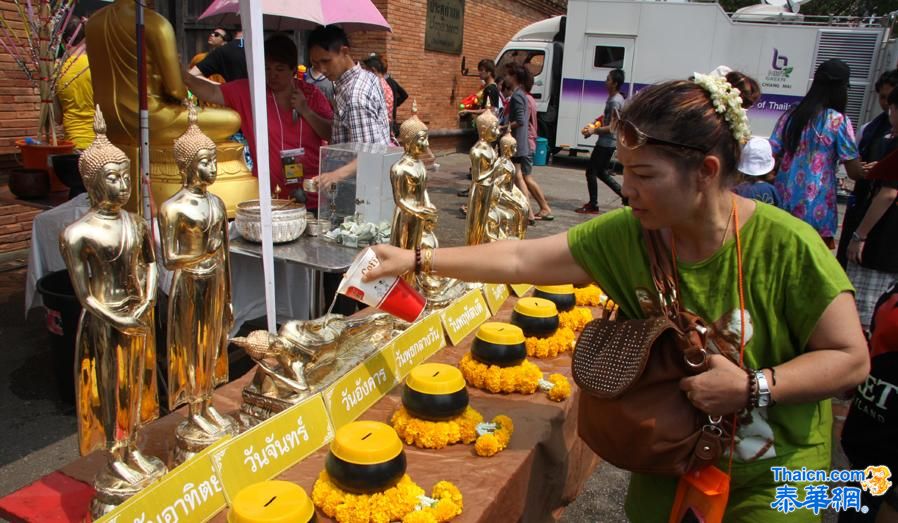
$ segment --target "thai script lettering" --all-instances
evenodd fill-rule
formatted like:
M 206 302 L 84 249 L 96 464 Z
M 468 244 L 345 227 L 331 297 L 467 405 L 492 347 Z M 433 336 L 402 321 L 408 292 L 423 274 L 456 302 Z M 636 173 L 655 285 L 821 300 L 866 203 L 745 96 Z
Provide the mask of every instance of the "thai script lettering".
M 361 377 L 355 380 L 355 388 L 350 390 L 348 386 L 341 391 L 341 400 L 347 412 L 348 412 L 380 386 L 388 382 L 385 369 L 381 368 L 367 379 L 363 381 Z
M 473 307 L 470 307 L 466 304 L 461 314 L 455 318 L 448 318 L 448 321 L 452 329 L 457 332 L 465 328 L 469 323 L 473 321 L 484 313 L 482 301 L 476 301 Z
M 182 491 L 183 496 L 161 509 L 159 513 L 148 517 L 144 511 L 140 516 L 133 519 L 133 523 L 145 523 L 149 522 L 162 523 L 177 523 L 181 517 L 187 517 L 205 505 L 217 493 L 222 492 L 222 487 L 214 470 L 209 478 L 198 485 L 189 482 L 184 484 Z M 112 523 L 116 522 L 117 518 L 112 520 Z M 220 507 L 213 507 L 214 510 Z
M 261 470 L 270 464 L 272 460 L 276 460 L 290 453 L 302 443 L 309 441 L 309 433 L 304 425 L 302 415 L 297 418 L 297 427 L 278 438 L 272 433 L 264 439 L 266 444 L 260 451 L 255 451 L 252 445 L 242 451 L 245 457 L 244 463 L 249 465 L 253 473 Z
M 425 351 L 425 349 L 438 341 L 440 335 L 435 327 L 430 327 L 424 336 L 413 343 L 404 350 L 397 348 L 394 349 L 394 353 L 399 369 L 414 363 L 416 357 L 420 354 Z

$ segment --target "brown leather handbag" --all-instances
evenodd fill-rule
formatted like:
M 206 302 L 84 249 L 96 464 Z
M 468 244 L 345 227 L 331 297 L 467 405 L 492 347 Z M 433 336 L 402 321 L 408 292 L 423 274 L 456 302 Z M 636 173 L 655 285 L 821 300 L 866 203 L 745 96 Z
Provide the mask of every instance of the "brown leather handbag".
M 721 418 L 712 418 L 694 407 L 678 384 L 683 377 L 705 371 L 710 354 L 719 352 L 705 339 L 708 329 L 702 319 L 681 309 L 677 293 L 676 267 L 657 230 L 643 232 L 663 316 L 646 319 L 621 321 L 608 314 L 587 324 L 578 340 L 573 357 L 572 368 L 574 380 L 584 392 L 579 399 L 579 435 L 599 456 L 616 466 L 633 472 L 679 476 L 715 463 L 729 443 L 730 432 Z

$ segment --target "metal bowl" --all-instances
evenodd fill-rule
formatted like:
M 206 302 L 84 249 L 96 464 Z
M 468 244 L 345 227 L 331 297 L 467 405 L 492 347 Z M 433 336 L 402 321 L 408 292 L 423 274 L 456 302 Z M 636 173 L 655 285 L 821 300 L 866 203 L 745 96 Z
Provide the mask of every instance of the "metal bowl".
M 306 228 L 306 210 L 304 205 L 288 200 L 273 199 L 271 203 L 272 209 L 272 238 L 274 243 L 281 243 L 293 241 L 300 237 Z M 262 242 L 261 212 L 259 200 L 248 200 L 237 205 L 236 219 L 235 221 L 237 229 L 241 236 L 250 241 Z

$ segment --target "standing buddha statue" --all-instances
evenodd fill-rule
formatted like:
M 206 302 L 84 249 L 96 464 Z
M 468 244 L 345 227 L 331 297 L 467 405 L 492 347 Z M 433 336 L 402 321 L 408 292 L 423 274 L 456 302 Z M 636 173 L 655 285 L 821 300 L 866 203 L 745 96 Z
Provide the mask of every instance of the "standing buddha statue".
M 182 175 L 183 187 L 160 206 L 159 219 L 163 263 L 174 273 L 169 294 L 168 325 L 168 397 L 171 410 L 186 402 L 189 416 L 176 430 L 177 446 L 174 459 L 180 463 L 224 436 L 237 434 L 237 427 L 233 419 L 218 413 L 211 403 L 215 385 L 226 383 L 228 378 L 227 335 L 233 321 L 228 243 L 228 221 L 223 201 L 208 190 L 217 177 L 216 144 L 202 132 L 196 123 L 196 107 L 189 104 L 189 128 L 174 143 L 175 160 Z
M 493 188 L 493 179 L 497 158 L 497 154 L 492 145 L 499 136 L 499 121 L 487 102 L 487 109 L 477 117 L 475 121 L 479 139 L 470 150 L 472 182 L 467 210 L 466 225 L 466 245 L 474 245 L 484 243 L 487 239 L 486 232 L 491 195 Z
M 390 178 L 395 206 L 393 217 L 390 244 L 405 249 L 414 249 L 420 246 L 425 222 L 429 221 L 436 222 L 438 213 L 437 208 L 430 202 L 426 187 L 427 179 L 426 167 L 420 157 L 428 151 L 428 130 L 424 123 L 417 117 L 417 104 L 413 101 L 412 116 L 402 123 L 399 132 L 399 140 L 405 151 L 404 155 L 390 168 Z M 414 275 L 406 275 L 411 284 L 414 279 Z
M 154 307 L 157 285 L 157 267 L 147 226 L 143 220 L 122 209 L 131 192 L 130 163 L 126 155 L 107 139 L 103 114 L 98 106 L 94 118 L 95 140 L 79 159 L 79 169 L 91 203 L 90 211 L 62 232 L 59 245 L 75 292 L 83 308 L 77 333 L 75 362 L 79 447 L 82 456 L 101 448 L 107 452 L 107 462 L 94 481 L 96 496 L 91 504 L 91 514 L 96 519 L 163 476 L 168 470 L 158 458 L 143 455 L 137 447 L 137 433 L 139 426 L 158 417 L 156 374 Z

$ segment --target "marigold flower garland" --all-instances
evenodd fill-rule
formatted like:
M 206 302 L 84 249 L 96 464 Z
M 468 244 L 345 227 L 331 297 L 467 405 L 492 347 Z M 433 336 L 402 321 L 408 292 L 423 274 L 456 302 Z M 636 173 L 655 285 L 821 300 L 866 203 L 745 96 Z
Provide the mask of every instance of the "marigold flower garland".
M 514 428 L 512 420 L 508 416 L 500 415 L 495 417 L 491 423 L 482 423 L 478 425 L 477 432 L 479 435 L 475 444 L 475 451 L 479 456 L 490 457 L 505 449 L 510 441 Z
M 386 523 L 397 521 L 404 523 L 441 523 L 449 521 L 463 512 L 463 498 L 458 488 L 450 482 L 440 481 L 434 486 L 430 497 L 425 496 L 425 491 L 405 474 L 396 485 L 382 492 L 358 495 L 345 492 L 332 482 L 326 471 L 322 471 L 313 486 L 312 495 L 313 503 L 327 515 L 340 523 Z
M 561 328 L 567 328 L 573 331 L 582 331 L 588 322 L 592 321 L 593 319 L 592 311 L 585 307 L 576 307 L 568 311 L 559 312 L 559 324 Z
M 597 286 L 592 284 L 585 287 L 574 289 L 575 298 L 577 306 L 590 307 L 597 307 L 603 303 L 604 292 Z
M 539 387 L 543 377 L 542 371 L 534 364 L 527 360 L 516 366 L 508 367 L 502 367 L 484 364 L 474 359 L 469 353 L 464 356 L 460 362 L 459 367 L 467 382 L 477 388 L 494 393 L 512 393 L 533 394 Z M 566 392 L 564 386 L 553 394 L 551 390 L 543 389 L 553 401 L 562 401 L 570 395 L 570 386 L 567 378 L 559 374 L 552 374 L 549 378 L 549 382 L 555 384 L 563 382 L 567 384 Z
M 552 336 L 545 338 L 529 337 L 525 339 L 525 344 L 528 356 L 539 358 L 552 358 L 563 352 L 572 351 L 576 341 L 576 337 L 573 330 L 567 327 L 560 327 Z
M 509 417 L 502 415 L 496 416 L 491 423 L 483 423 L 483 417 L 469 405 L 464 413 L 455 418 L 445 421 L 430 421 L 413 417 L 403 406 L 392 415 L 391 422 L 399 437 L 407 443 L 422 448 L 439 449 L 455 443 L 475 444 L 475 451 L 478 455 L 486 457 L 494 455 L 506 447 L 513 432 L 513 425 Z

